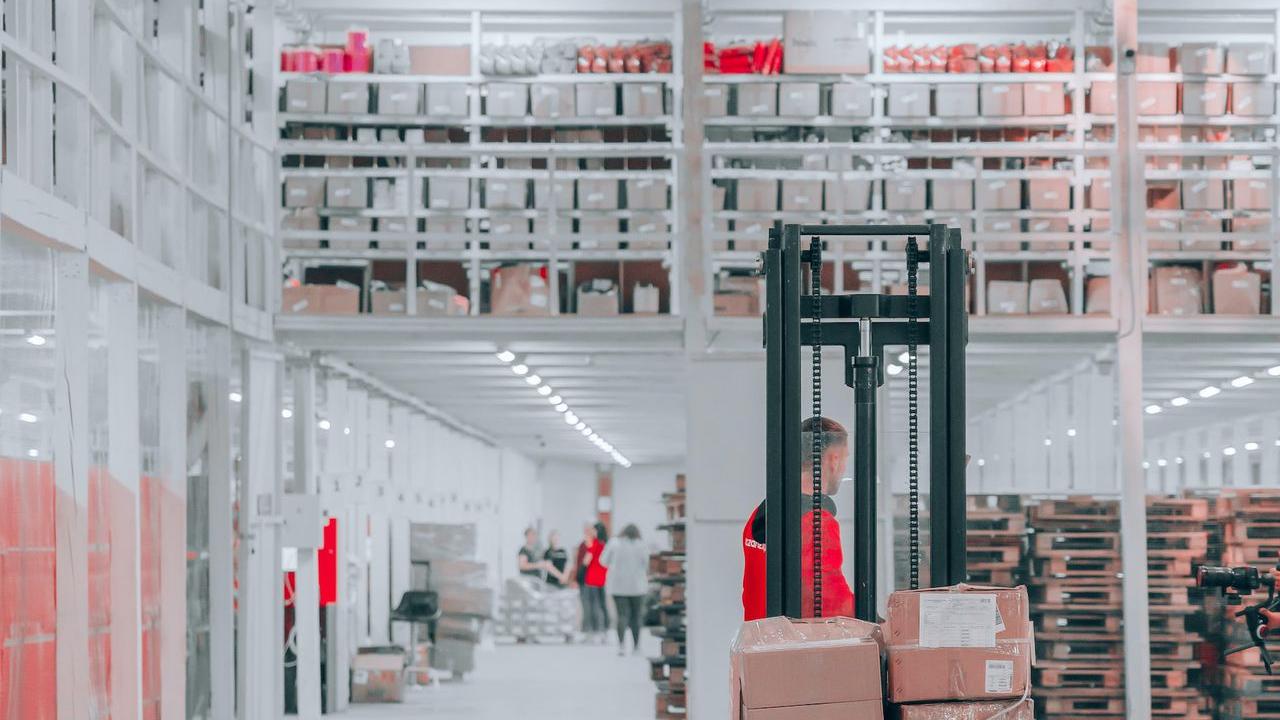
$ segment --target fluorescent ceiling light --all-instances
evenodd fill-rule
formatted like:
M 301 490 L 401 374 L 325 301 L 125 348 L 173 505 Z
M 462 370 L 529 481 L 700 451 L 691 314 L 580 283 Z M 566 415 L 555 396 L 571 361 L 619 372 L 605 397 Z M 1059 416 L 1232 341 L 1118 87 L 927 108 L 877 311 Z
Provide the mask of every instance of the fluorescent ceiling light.
M 511 367 L 512 371 L 516 374 L 522 376 L 527 374 L 529 370 L 528 366 L 524 364 L 516 364 Z
M 503 350 L 496 353 L 496 356 L 499 361 L 506 363 L 512 363 L 515 359 L 515 354 L 507 350 Z
M 350 435 L 351 433 L 351 428 L 349 427 L 344 427 L 343 431 L 344 435 Z
M 1280 365 L 1275 366 L 1271 367 L 1267 370 L 1267 374 L 1274 377 L 1280 376 Z
M 985 465 L 985 459 L 981 458 L 979 458 L 976 464 L 980 467 L 984 467 Z
M 554 395 L 548 398 L 548 402 L 553 405 L 557 405 L 563 402 L 563 398 L 559 395 Z
M 1190 403 L 1189 399 L 1183 396 L 1178 396 L 1171 399 L 1170 402 L 1171 406 L 1176 407 L 1181 407 L 1185 406 Z
M 18 419 L 23 422 L 28 423 L 34 423 L 38 422 L 39 418 L 35 415 L 27 412 L 23 412 L 18 415 Z
M 580 431 L 586 427 L 584 422 L 579 421 L 573 428 Z M 1277 441 L 1277 444 L 1280 444 L 1280 441 Z
M 547 385 L 542 385 L 536 390 L 540 395 L 545 397 L 551 395 L 552 391 L 551 387 Z
M 1227 447 L 1223 449 L 1223 456 L 1234 456 L 1237 452 L 1234 447 Z
M 287 419 L 292 418 L 293 414 L 292 410 L 288 408 L 281 409 L 281 417 Z
M 1046 437 L 1043 442 L 1046 447 L 1047 447 L 1052 445 L 1052 441 L 1050 438 Z
M 569 407 L 566 403 L 562 402 L 555 406 L 555 411 L 563 413 L 568 411 Z
M 318 427 L 322 430 L 327 431 L 331 429 L 331 423 L 327 419 L 323 419 L 318 422 Z
M 886 368 L 889 375 L 895 376 L 901 373 L 903 369 L 903 367 L 897 364 L 890 363 Z
M 395 439 L 388 439 L 384 442 L 384 446 L 388 449 L 392 449 L 396 447 Z
M 32 448 L 27 450 L 28 457 L 34 458 L 39 456 L 39 450 Z
M 526 383 L 531 386 L 536 386 L 541 384 L 542 380 L 540 376 L 536 374 L 531 374 L 524 378 Z
M 1221 392 L 1220 388 L 1216 386 L 1206 386 L 1196 393 L 1202 398 L 1210 398 L 1215 396 Z
M 1149 469 L 1151 464 L 1147 461 L 1143 461 L 1142 465 L 1143 469 Z
M 1179 465 L 1183 464 L 1184 462 L 1184 458 L 1180 456 L 1176 458 L 1175 459 L 1175 463 Z
M 1066 435 L 1073 438 L 1077 436 L 1077 430 L 1074 428 L 1067 428 Z
M 1259 449 L 1259 444 L 1255 442 L 1247 442 L 1244 446 L 1245 450 L 1250 452 L 1255 451 Z
M 1211 452 L 1207 451 L 1204 451 L 1202 455 L 1203 459 L 1210 459 L 1212 456 Z
M 1231 386 L 1235 388 L 1242 388 L 1252 384 L 1254 381 L 1252 377 L 1246 376 L 1240 376 L 1230 381 Z
M 1164 410 L 1160 405 L 1154 404 L 1146 406 L 1145 410 L 1146 414 L 1155 415 L 1160 413 Z
M 586 426 L 582 428 L 581 433 L 585 436 L 589 436 L 592 432 L 592 431 L 589 426 Z
M 41 335 L 33 333 L 26 338 L 26 342 L 33 346 L 39 347 L 43 346 L 47 343 L 47 339 Z
M 1157 460 L 1157 465 L 1160 467 L 1166 467 L 1168 463 L 1166 459 L 1162 458 Z
M 568 413 L 563 416 L 563 418 L 566 424 L 571 426 L 575 425 L 578 421 L 577 417 L 571 413 Z
M 229 400 L 234 403 L 239 403 L 242 401 L 242 397 L 240 393 L 236 392 L 230 392 L 229 395 Z

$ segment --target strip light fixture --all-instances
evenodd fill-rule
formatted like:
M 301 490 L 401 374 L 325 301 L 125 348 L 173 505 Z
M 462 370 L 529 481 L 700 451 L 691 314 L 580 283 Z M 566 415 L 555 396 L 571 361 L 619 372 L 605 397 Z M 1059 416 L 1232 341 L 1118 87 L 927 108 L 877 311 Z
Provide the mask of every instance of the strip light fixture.
M 561 414 L 565 424 L 578 431 L 601 451 L 607 454 L 619 465 L 625 468 L 630 468 L 633 463 L 588 425 L 572 411 L 567 401 L 514 353 L 506 348 L 495 353 L 496 359 L 509 367 L 514 374 L 523 378 L 528 385 L 540 396 L 546 399 L 555 411 Z
M 1274 365 L 1250 374 L 1240 375 L 1218 384 L 1210 384 L 1203 387 L 1194 394 L 1202 399 L 1207 399 L 1217 396 L 1225 390 L 1245 388 L 1255 384 L 1259 380 L 1264 380 L 1268 378 L 1280 378 L 1280 365 Z M 1176 408 L 1185 407 L 1191 403 L 1191 399 L 1184 395 L 1178 395 L 1163 403 L 1153 403 L 1144 408 L 1148 414 L 1159 414 L 1165 406 Z

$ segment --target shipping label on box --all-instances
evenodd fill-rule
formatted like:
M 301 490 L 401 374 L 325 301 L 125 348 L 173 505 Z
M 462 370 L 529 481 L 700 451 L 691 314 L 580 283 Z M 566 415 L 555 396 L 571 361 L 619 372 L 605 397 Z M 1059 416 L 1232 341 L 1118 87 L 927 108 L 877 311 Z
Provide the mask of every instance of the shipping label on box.
M 982 83 L 980 93 L 982 114 L 990 116 L 1018 116 L 1023 115 L 1023 83 Z
M 663 115 L 665 111 L 665 93 L 663 83 L 624 83 L 622 87 L 622 97 L 623 115 L 630 117 L 654 117 Z
M 974 184 L 973 180 L 953 179 L 938 179 L 930 181 L 931 186 L 932 206 L 933 210 L 972 210 L 974 201 Z
M 329 217 L 328 227 L 329 231 L 356 233 L 367 233 L 372 231 L 372 219 L 367 217 L 344 215 L 334 215 Z
M 326 109 L 329 114 L 369 114 L 369 84 L 361 82 L 330 81 L 328 84 Z
M 926 180 L 916 178 L 898 178 L 884 180 L 884 209 L 894 211 L 925 210 L 927 205 Z
M 1187 115 L 1225 115 L 1227 108 L 1228 88 L 1226 83 L 1218 81 L 1209 81 L 1205 82 L 1184 82 L 1183 91 L 1182 112 Z
M 728 115 L 728 108 L 729 92 L 727 86 L 720 84 L 706 84 L 703 90 L 703 108 L 705 117 L 723 117 Z
M 492 117 L 522 117 L 526 115 L 529 97 L 527 85 L 519 83 L 489 83 L 487 87 L 487 94 L 485 98 L 485 115 Z
M 530 88 L 532 115 L 538 118 L 566 118 L 575 116 L 575 101 L 573 87 L 565 84 L 535 83 Z
M 1224 48 L 1216 43 L 1182 43 L 1177 50 L 1177 57 L 1178 65 L 1173 71 L 1188 74 L 1219 74 L 1224 72 L 1225 62 Z
M 870 72 L 870 50 L 865 25 L 866 16 L 860 13 L 832 10 L 813 11 L 789 11 L 784 14 L 783 54 L 786 72 L 792 74 L 865 74 Z
M 1012 179 L 1001 178 L 978 180 L 977 187 L 980 204 L 983 209 L 998 210 L 1011 210 L 1022 209 L 1022 194 L 1021 181 Z
M 616 97 L 617 92 L 615 83 L 609 82 L 593 82 L 589 83 L 579 83 L 575 85 L 576 112 L 579 117 L 600 117 L 615 116 L 617 112 Z
M 664 233 L 668 232 L 668 224 L 662 212 L 634 212 L 628 220 L 628 232 L 642 234 Z
M 819 114 L 819 85 L 815 83 L 797 83 L 791 82 L 779 84 L 778 114 L 782 116 L 803 117 L 815 116 Z
M 326 183 L 326 206 L 332 208 L 366 208 L 368 204 L 368 179 L 361 177 L 330 177 Z
M 284 207 L 318 207 L 324 204 L 325 196 L 325 179 L 321 177 L 287 177 L 284 184 Z
M 326 86 L 324 82 L 312 79 L 291 79 L 286 82 L 284 93 L 285 97 L 285 104 L 284 111 L 291 113 L 324 113 L 326 109 Z
M 1275 113 L 1275 84 L 1268 82 L 1248 82 L 1246 83 L 1231 83 L 1231 106 L 1233 114 L 1247 116 L 1268 116 Z
M 611 179 L 584 179 L 577 180 L 577 205 L 579 209 L 608 210 L 618 209 L 618 181 Z
M 737 100 L 736 105 L 736 115 L 741 116 L 777 116 L 778 98 L 778 83 L 743 83 L 736 87 Z
M 468 208 L 470 203 L 469 179 L 460 177 L 435 177 L 428 180 L 428 208 L 432 209 L 455 210 Z
M 1138 83 L 1137 102 L 1137 111 L 1139 115 L 1172 115 L 1177 113 L 1177 83 L 1170 81 L 1144 81 Z
M 1028 190 L 1029 208 L 1037 210 L 1065 210 L 1070 208 L 1071 192 L 1069 178 L 1033 178 L 1028 181 Z
M 936 88 L 934 93 L 935 115 L 941 117 L 978 117 L 978 85 L 974 83 L 939 83 Z
M 1024 110 L 1026 115 L 1033 116 L 1051 116 L 1062 115 L 1066 113 L 1066 93 L 1062 82 L 1031 82 L 1024 85 Z
M 418 83 L 400 82 L 384 82 L 377 85 L 377 113 L 383 115 L 418 115 L 422 85 Z
M 431 83 L 426 86 L 425 96 L 426 100 L 426 113 L 431 116 L 450 117 L 466 117 L 469 113 L 469 97 L 467 85 L 459 83 Z
M 892 117 L 927 117 L 930 113 L 930 90 L 928 84 L 918 83 L 902 83 L 890 85 L 887 103 L 887 114 Z
M 873 92 L 871 85 L 863 83 L 836 83 L 831 86 L 830 115 L 837 117 L 870 117 L 873 112 L 872 102 Z
M 822 182 L 818 180 L 788 180 L 781 181 L 782 203 L 782 211 L 818 211 L 822 209 Z
M 1267 75 L 1273 71 L 1273 47 L 1268 43 L 1233 43 L 1228 47 L 1226 61 L 1226 72 L 1230 74 L 1253 75 Z

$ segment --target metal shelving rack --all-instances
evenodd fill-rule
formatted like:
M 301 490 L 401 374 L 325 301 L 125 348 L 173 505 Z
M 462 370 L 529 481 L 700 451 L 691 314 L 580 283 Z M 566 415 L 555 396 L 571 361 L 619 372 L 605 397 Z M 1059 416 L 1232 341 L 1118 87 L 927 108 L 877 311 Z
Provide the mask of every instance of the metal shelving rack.
M 280 139 L 277 146 L 280 159 L 294 154 L 383 158 L 390 167 L 339 169 L 304 167 L 280 167 L 280 180 L 298 176 L 391 178 L 408 183 L 410 196 L 425 178 L 457 177 L 470 179 L 470 203 L 465 211 L 429 209 L 411 196 L 403 208 L 335 212 L 367 218 L 403 218 L 407 232 L 280 231 L 287 270 L 299 274 L 308 265 L 343 263 L 365 264 L 373 260 L 405 260 L 405 287 L 417 286 L 419 260 L 456 262 L 466 266 L 471 315 L 480 314 L 483 271 L 501 261 L 541 262 L 566 273 L 572 286 L 575 261 L 658 261 L 668 270 L 670 313 L 680 312 L 680 285 L 674 271 L 680 250 L 676 232 L 681 205 L 676 168 L 682 125 L 682 82 L 678 70 L 681 38 L 679 13 L 664 11 L 624 13 L 575 13 L 568 19 L 553 13 L 472 12 L 438 14 L 428 19 L 368 20 L 316 14 L 297 27 L 297 40 L 340 43 L 347 27 L 370 27 L 370 45 L 382 37 L 404 37 L 409 45 L 415 35 L 448 31 L 453 45 L 464 32 L 471 50 L 470 76 L 383 74 L 316 74 L 276 73 L 276 94 L 290 78 L 316 77 L 335 82 L 396 82 L 465 84 L 469 111 L 465 117 L 279 113 L 280 130 L 291 124 L 350 124 L 368 127 L 461 129 L 467 133 L 466 143 L 358 142 Z M 597 179 L 610 180 L 651 179 L 669 184 L 671 200 L 667 209 L 642 212 L 660 214 L 668 225 L 668 232 L 628 233 L 574 233 L 563 224 L 584 216 L 631 219 L 631 210 L 588 211 L 557 207 L 555 191 L 547 193 L 553 207 L 492 211 L 481 206 L 478 180 L 545 180 L 552 189 L 562 180 Z M 487 42 L 518 43 L 545 38 L 587 39 L 604 44 L 651 39 L 671 40 L 675 73 L 546 74 L 522 76 L 487 76 L 479 73 L 480 47 Z M 659 83 L 667 99 L 666 113 L 661 116 L 584 118 L 489 117 L 482 113 L 481 99 L 490 83 L 557 84 L 570 87 L 580 82 Z M 487 129 L 535 128 L 557 130 L 637 127 L 664 129 L 669 142 L 578 142 L 568 143 L 488 142 L 481 135 Z M 557 159 L 666 158 L 669 170 L 574 170 L 557 168 Z M 479 234 L 478 223 L 495 215 L 543 221 L 546 227 L 526 236 Z M 449 233 L 417 230 L 419 220 L 437 217 L 464 218 L 472 223 L 471 232 Z M 491 166 L 496 158 L 545 159 L 546 169 L 510 169 Z M 642 241 L 645 249 L 576 249 L 572 244 L 583 241 L 616 243 Z M 481 243 L 497 239 L 523 241 L 527 238 L 534 249 L 481 248 Z M 417 167 L 425 158 L 457 158 L 464 167 L 448 168 Z M 549 297 L 560 298 L 560 272 L 548 273 Z M 378 241 L 378 249 L 333 247 L 354 242 Z M 406 293 L 406 315 L 417 315 L 415 293 Z M 295 244 L 328 241 L 330 248 L 298 248 Z M 551 315 L 561 314 L 559 302 L 551 302 Z M 608 33 L 595 30 L 607 24 Z

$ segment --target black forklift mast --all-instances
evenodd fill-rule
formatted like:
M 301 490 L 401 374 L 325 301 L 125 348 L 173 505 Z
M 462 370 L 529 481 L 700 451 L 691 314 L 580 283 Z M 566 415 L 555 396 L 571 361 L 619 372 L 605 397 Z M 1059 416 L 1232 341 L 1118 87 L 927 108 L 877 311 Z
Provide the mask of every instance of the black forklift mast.
M 936 224 L 892 226 L 786 224 L 772 229 L 764 259 L 765 289 L 764 338 L 767 356 L 766 541 L 767 614 L 800 617 L 802 610 L 802 521 L 804 513 L 800 474 L 805 463 L 813 462 L 820 497 L 820 432 L 815 433 L 813 448 L 801 448 L 801 347 L 839 346 L 844 348 L 845 383 L 855 390 L 855 425 L 851 451 L 854 474 L 854 568 L 855 617 L 869 621 L 876 620 L 876 390 L 883 382 L 885 346 L 908 346 L 909 482 L 912 588 L 918 583 L 918 496 L 917 365 L 918 345 L 930 351 L 930 581 L 936 586 L 960 583 L 966 579 L 965 392 L 965 354 L 967 319 L 964 295 L 969 266 L 959 230 Z M 821 240 L 822 236 L 907 237 L 908 295 L 855 294 L 821 295 Z M 928 295 L 917 293 L 917 267 L 922 263 L 930 268 Z M 821 615 L 821 568 L 814 562 L 814 612 Z M 814 379 L 814 410 L 821 411 L 820 375 Z M 811 267 L 809 290 L 806 294 L 803 267 Z M 820 543 L 820 528 L 814 523 L 814 545 Z M 808 250 L 801 245 L 804 237 L 811 238 Z M 820 374 L 820 363 L 814 361 L 814 374 Z

